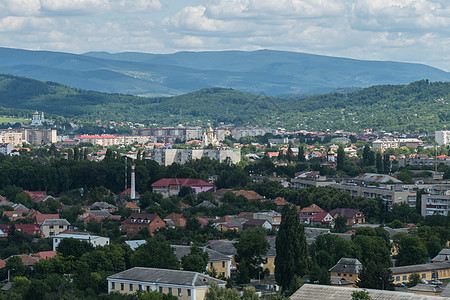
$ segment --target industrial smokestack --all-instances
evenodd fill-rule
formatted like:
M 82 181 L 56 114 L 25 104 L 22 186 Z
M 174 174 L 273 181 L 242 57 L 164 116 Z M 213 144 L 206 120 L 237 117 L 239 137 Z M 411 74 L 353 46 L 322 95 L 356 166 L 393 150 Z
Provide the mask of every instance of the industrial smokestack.
M 135 170 L 134 159 L 132 160 L 131 173 L 131 190 L 130 194 L 131 200 L 135 200 Z

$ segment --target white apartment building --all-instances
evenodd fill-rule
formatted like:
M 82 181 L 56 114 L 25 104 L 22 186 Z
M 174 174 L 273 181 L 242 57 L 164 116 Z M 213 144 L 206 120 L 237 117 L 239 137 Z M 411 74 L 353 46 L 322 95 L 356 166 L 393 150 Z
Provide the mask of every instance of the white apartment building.
M 436 131 L 435 134 L 435 139 L 436 143 L 440 145 L 440 146 L 449 144 L 450 142 L 450 131 Z

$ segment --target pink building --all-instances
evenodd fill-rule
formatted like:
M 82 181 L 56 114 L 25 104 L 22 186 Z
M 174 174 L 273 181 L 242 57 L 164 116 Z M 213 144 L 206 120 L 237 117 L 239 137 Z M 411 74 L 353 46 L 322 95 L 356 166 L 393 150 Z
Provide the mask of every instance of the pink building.
M 156 182 L 151 185 L 153 192 L 162 194 L 164 198 L 172 197 L 173 196 L 177 196 L 182 187 L 188 187 L 192 188 L 195 192 L 197 194 L 201 192 L 209 191 L 213 189 L 213 184 L 198 179 L 182 178 L 165 178 Z

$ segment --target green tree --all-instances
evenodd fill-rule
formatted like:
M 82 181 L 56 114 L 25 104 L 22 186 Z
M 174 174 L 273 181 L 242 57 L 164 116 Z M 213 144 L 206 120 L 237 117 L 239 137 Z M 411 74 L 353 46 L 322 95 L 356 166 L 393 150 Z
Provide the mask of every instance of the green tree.
M 181 258 L 181 266 L 183 270 L 189 271 L 193 271 L 201 273 L 205 272 L 206 268 L 209 258 L 209 256 L 207 252 L 196 246 L 192 246 L 190 249 L 190 253 L 187 255 Z
M 210 288 L 207 291 L 205 295 L 205 300 L 237 300 L 241 299 L 241 295 L 240 295 L 239 291 L 235 290 L 235 289 L 219 287 L 216 283 L 212 283 Z
M 348 230 L 347 223 L 347 218 L 344 216 L 339 215 L 334 221 L 334 231 L 339 233 L 343 233 L 347 231 Z
M 22 276 L 25 272 L 26 268 L 22 262 L 21 258 L 17 256 L 12 256 L 14 257 L 10 257 L 7 261 L 5 267 L 8 270 L 10 270 L 11 276 Z
M 87 242 L 71 238 L 65 238 L 64 237 L 57 247 L 57 251 L 66 257 L 73 256 L 78 259 L 85 253 L 93 251 L 94 249 L 93 245 Z
M 356 291 L 352 292 L 352 300 L 372 300 L 371 295 L 370 297 L 369 293 L 365 290 L 361 291 Z
M 306 239 L 304 228 L 300 223 L 299 215 L 295 206 L 290 204 L 283 207 L 282 214 L 282 218 L 276 241 L 275 275 L 276 281 L 281 287 L 283 292 L 285 291 L 289 291 L 293 292 L 297 286 L 297 277 L 302 276 L 307 273 L 308 265 L 308 257 Z
M 397 266 L 401 266 L 425 263 L 428 256 L 427 250 L 425 246 L 421 240 L 417 235 L 412 235 L 404 233 L 397 233 L 393 238 L 395 247 L 396 245 L 398 252 L 397 257 Z
M 239 242 L 234 245 L 237 251 L 236 254 L 235 259 L 237 263 L 238 279 L 240 283 L 249 283 L 251 278 L 258 278 L 258 273 L 262 271 L 260 265 L 266 262 L 263 257 L 269 249 L 270 245 L 266 239 L 266 235 L 264 229 L 260 228 L 252 228 L 243 232 L 239 238 Z
M 421 274 L 415 273 L 414 273 L 410 275 L 407 283 L 407 287 L 413 287 L 422 282 L 420 275 Z
M 131 257 L 131 266 L 147 267 L 158 268 L 173 269 L 180 270 L 180 264 L 174 252 L 174 250 L 169 244 L 153 239 L 148 239 L 146 243 L 139 246 Z
M 342 171 L 344 168 L 345 155 L 344 148 L 342 145 L 340 145 L 337 151 L 337 157 L 336 166 L 337 170 L 338 170 Z
M 367 261 L 364 265 L 359 275 L 359 280 L 356 285 L 361 288 L 368 288 L 375 289 L 390 290 L 394 289 L 394 287 L 391 280 L 392 276 L 391 270 L 380 263 L 375 261 Z

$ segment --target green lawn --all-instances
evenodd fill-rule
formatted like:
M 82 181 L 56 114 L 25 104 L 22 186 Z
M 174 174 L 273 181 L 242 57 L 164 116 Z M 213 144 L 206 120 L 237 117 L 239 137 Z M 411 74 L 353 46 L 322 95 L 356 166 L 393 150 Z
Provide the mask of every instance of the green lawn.
M 0 116 L 0 124 L 4 124 L 8 123 L 15 124 L 13 123 L 30 124 L 31 122 L 31 120 L 29 119 L 22 119 L 18 118 L 4 117 Z

